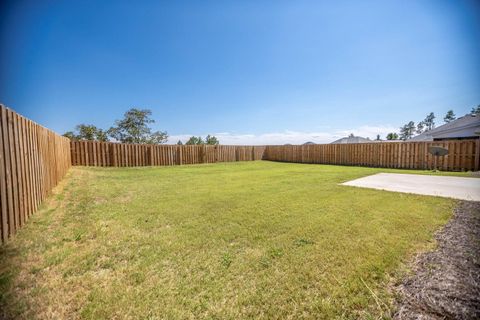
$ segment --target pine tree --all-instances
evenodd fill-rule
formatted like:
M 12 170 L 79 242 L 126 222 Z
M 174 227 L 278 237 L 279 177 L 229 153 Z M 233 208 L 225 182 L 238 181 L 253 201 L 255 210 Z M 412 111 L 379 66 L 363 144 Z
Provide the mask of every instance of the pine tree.
M 447 123 L 448 123 L 456 119 L 456 115 L 454 114 L 453 110 L 449 110 L 446 114 L 444 118 L 444 122 Z
M 434 123 L 435 116 L 433 112 L 431 112 L 431 113 L 427 115 L 423 122 L 425 126 L 425 131 L 428 131 L 433 129 L 434 127 L 435 129 L 435 121 Z
M 476 108 L 474 107 L 472 108 L 471 113 L 473 115 L 480 115 L 480 106 L 479 104 Z
M 409 122 L 402 127 L 400 129 L 400 138 L 405 141 L 406 140 L 411 139 L 414 134 L 415 128 L 415 123 L 412 121 Z

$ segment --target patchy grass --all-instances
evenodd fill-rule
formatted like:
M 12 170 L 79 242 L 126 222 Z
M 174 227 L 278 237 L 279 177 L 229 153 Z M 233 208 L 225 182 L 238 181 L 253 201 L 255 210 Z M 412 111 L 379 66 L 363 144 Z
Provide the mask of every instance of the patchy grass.
M 14 318 L 123 319 L 171 319 L 308 318 L 317 319 L 390 317 L 393 298 L 387 287 L 392 277 L 412 254 L 432 243 L 432 234 L 450 218 L 455 201 L 446 199 L 340 186 L 342 182 L 378 172 L 410 172 L 370 168 L 259 162 L 236 163 L 173 167 L 139 168 L 74 168 L 58 190 L 12 241 L 0 248 L 0 310 Z

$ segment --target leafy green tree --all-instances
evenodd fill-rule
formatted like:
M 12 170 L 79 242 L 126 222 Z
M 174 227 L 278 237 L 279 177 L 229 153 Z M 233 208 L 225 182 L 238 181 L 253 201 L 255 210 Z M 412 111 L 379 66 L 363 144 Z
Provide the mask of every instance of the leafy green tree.
M 414 134 L 415 128 L 415 123 L 412 121 L 411 121 L 400 128 L 400 139 L 405 140 L 411 139 Z
M 193 136 L 189 138 L 189 140 L 184 144 L 189 145 L 203 145 L 204 143 L 203 139 L 199 136 L 198 137 L 194 136 Z
M 476 108 L 474 107 L 472 108 L 471 113 L 473 115 L 480 115 L 480 106 L 479 104 Z
M 215 136 L 207 135 L 207 136 L 204 141 L 203 138 L 200 136 L 194 136 L 190 137 L 188 141 L 184 144 L 189 145 L 205 145 L 203 144 L 212 145 L 217 145 L 219 144 L 219 140 Z
M 387 140 L 398 140 L 399 138 L 398 134 L 396 133 L 388 133 L 386 137 Z
M 151 133 L 149 137 L 148 136 L 145 143 L 150 144 L 162 144 L 166 143 L 168 139 L 168 135 L 167 132 L 157 131 L 152 133 Z
M 109 136 L 120 142 L 125 143 L 154 144 L 162 144 L 167 142 L 168 138 L 167 132 L 157 131 L 152 133 L 151 129 L 148 125 L 156 122 L 151 117 L 152 113 L 151 110 L 132 108 L 125 113 L 123 119 L 115 121 L 115 126 L 111 127 L 108 131 Z
M 72 131 L 68 131 L 64 133 L 63 136 L 68 138 L 72 140 L 76 140 L 76 136 L 74 132 Z
M 64 134 L 64 136 L 69 138 L 73 140 L 78 140 L 101 141 L 108 141 L 108 138 L 106 132 L 99 128 L 94 125 L 80 124 L 75 127 L 75 132 L 69 131 Z
M 435 129 L 435 121 L 434 123 L 435 116 L 433 112 L 431 112 L 431 113 L 427 115 L 423 122 L 425 126 L 425 131 L 428 131 L 433 129 L 434 127 Z
M 219 144 L 219 140 L 214 136 L 208 135 L 207 136 L 205 140 L 205 143 L 208 145 L 217 145 Z
M 380 135 L 378 134 L 377 133 L 376 141 L 381 141 Z
M 444 122 L 447 123 L 448 123 L 456 119 L 456 115 L 454 114 L 453 110 L 449 110 L 446 114 L 444 118 Z
M 183 145 L 182 141 L 180 140 L 178 140 L 177 145 Z

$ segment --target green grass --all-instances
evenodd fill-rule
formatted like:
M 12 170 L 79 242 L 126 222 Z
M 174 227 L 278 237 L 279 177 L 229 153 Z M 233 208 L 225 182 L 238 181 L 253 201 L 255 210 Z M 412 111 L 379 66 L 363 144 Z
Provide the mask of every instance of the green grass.
M 174 319 L 307 318 L 316 319 L 389 317 L 392 306 L 391 282 L 414 253 L 431 246 L 433 233 L 448 220 L 455 202 L 447 199 L 341 186 L 339 183 L 378 172 L 410 172 L 403 170 L 261 162 L 244 162 L 223 164 L 148 168 L 74 168 L 48 202 L 13 239 L 0 249 L 0 308 L 17 318 L 150 319 Z

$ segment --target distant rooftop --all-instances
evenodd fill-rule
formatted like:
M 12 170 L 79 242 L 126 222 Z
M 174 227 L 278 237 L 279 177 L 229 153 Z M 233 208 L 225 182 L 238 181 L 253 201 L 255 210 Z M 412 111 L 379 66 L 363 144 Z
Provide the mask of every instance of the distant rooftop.
M 370 143 L 373 141 L 368 138 L 364 138 L 359 136 L 354 136 L 352 137 L 345 137 L 334 141 L 330 144 L 345 144 L 364 143 Z
M 409 141 L 429 141 L 447 139 L 459 139 L 474 138 L 478 137 L 480 129 L 480 117 L 477 115 L 468 114 L 450 122 L 428 131 L 414 137 Z

